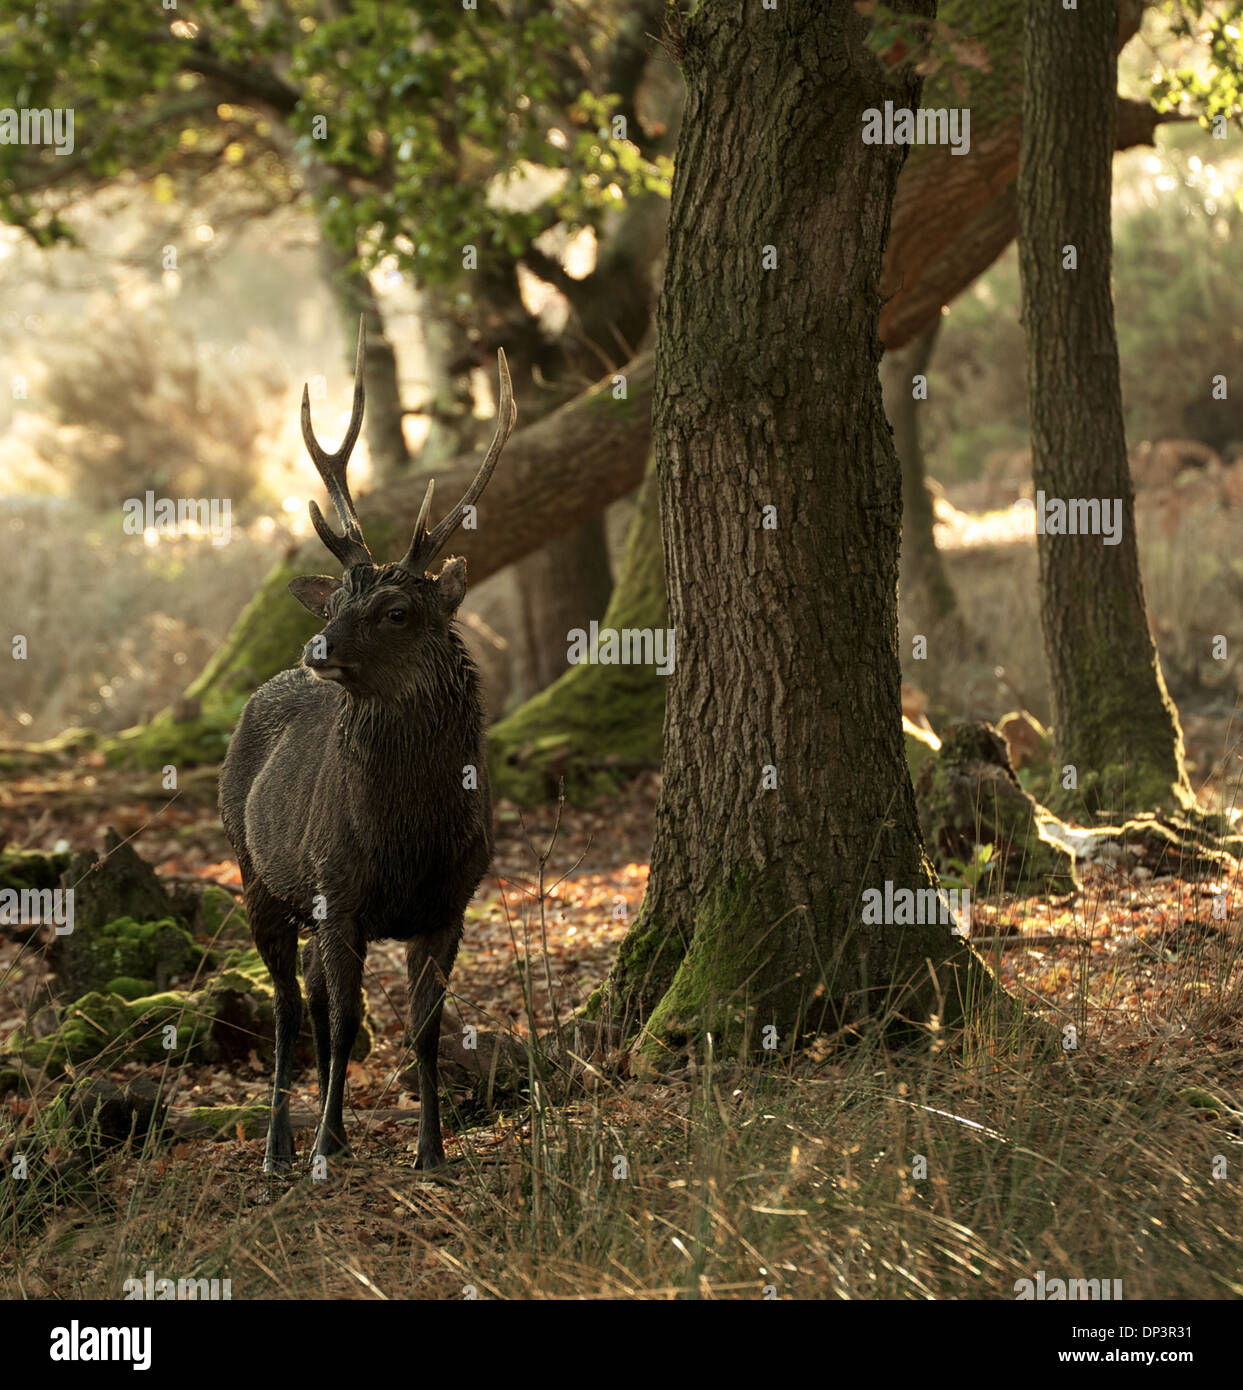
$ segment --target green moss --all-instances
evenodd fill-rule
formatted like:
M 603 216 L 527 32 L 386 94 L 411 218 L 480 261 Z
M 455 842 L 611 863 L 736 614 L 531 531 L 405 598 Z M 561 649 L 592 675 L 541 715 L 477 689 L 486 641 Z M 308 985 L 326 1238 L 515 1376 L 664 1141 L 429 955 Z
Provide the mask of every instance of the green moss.
M 234 949 L 227 953 L 222 960 L 219 974 L 209 983 L 208 988 L 223 988 L 226 977 L 237 976 L 229 981 L 228 988 L 254 988 L 271 994 L 272 989 L 270 975 L 257 948 L 252 947 Z
M 1113 819 L 1146 811 L 1188 812 L 1196 809 L 1195 798 L 1184 778 L 1172 775 L 1163 757 L 1150 761 L 1116 762 L 1085 772 L 1079 763 L 1078 787 L 1069 790 L 1062 787 L 1060 769 L 1054 768 L 1046 801 L 1047 807 L 1067 819 L 1080 821 L 1094 817 Z
M 61 874 L 67 869 L 72 855 L 68 852 L 46 854 L 14 848 L 8 848 L 0 852 L 0 890 L 53 889 L 59 887 Z
M 495 794 L 528 805 L 555 799 L 562 777 L 572 800 L 587 801 L 613 791 L 642 767 L 658 767 L 661 760 L 665 683 L 647 667 L 582 665 L 573 668 L 488 732 L 490 778 Z
M 191 1107 L 186 1113 L 187 1128 L 195 1132 L 234 1138 L 238 1124 L 242 1126 L 244 1137 L 253 1139 L 266 1134 L 269 1118 L 269 1108 L 265 1105 L 235 1106 L 221 1105 L 202 1107 Z
M 224 959 L 220 970 L 197 996 L 197 1008 L 217 1025 L 226 1020 L 231 1027 L 245 1026 L 251 1033 L 250 1045 L 257 1047 L 262 1036 L 266 1046 L 259 1051 L 270 1051 L 275 1028 L 274 991 L 269 972 L 256 948 L 229 952 Z M 362 1061 L 369 1055 L 374 1045 L 374 1028 L 369 1015 L 365 1011 L 351 1054 L 351 1060 Z M 313 1057 L 313 1042 L 308 1012 L 304 1009 L 297 1054 L 302 1064 L 309 1065 Z M 237 1006 L 238 997 L 245 999 L 248 1019 L 239 1018 Z M 218 1050 L 220 1036 L 217 1026 Z
M 672 984 L 686 950 L 686 943 L 678 932 L 656 917 L 648 899 L 644 904 L 631 928 L 622 942 L 608 980 L 587 1000 L 584 1017 L 598 1019 L 607 1009 L 622 1027 L 650 1014 Z
M 272 569 L 197 679 L 187 688 L 186 697 L 200 700 L 203 713 L 232 722 L 255 689 L 279 671 L 296 663 L 301 649 L 322 624 L 288 593 L 288 582 L 305 570 L 293 560 L 284 560 Z
M 740 870 L 717 886 L 697 903 L 692 939 L 669 985 L 649 1017 L 638 1047 L 639 1056 L 649 1063 L 668 1055 L 669 1046 L 679 1047 L 692 1037 L 711 1033 L 718 1056 L 737 1051 L 750 1031 L 755 1009 L 741 998 L 748 974 L 756 965 L 755 945 L 762 915 L 761 888 L 752 873 Z
M 599 1021 L 603 1015 L 607 998 L 605 985 L 601 984 L 593 990 L 580 1011 L 580 1017 L 590 1021 Z
M 132 1001 L 150 995 L 152 988 L 152 982 L 121 976 L 107 982 L 103 991 L 108 994 L 117 994 L 128 1001 Z
M 175 978 L 192 973 L 202 958 L 202 952 L 188 932 L 171 918 L 140 922 L 128 917 L 121 917 L 96 928 L 77 928 L 71 936 L 63 938 L 62 949 L 72 953 L 71 977 L 85 990 L 102 988 L 108 981 L 121 977 L 146 983 L 146 992 L 151 992 L 157 980 Z
M 34 1038 L 20 1028 L 13 1036 L 9 1046 L 27 1065 L 58 1073 L 68 1066 L 92 1061 L 103 1068 L 124 1061 L 187 1061 L 199 1057 L 208 1034 L 207 1021 L 195 1011 L 193 1000 L 182 993 L 171 992 L 128 1000 L 118 995 L 92 991 L 67 1009 L 59 1029 L 43 1038 Z M 165 1027 L 176 1029 L 174 1047 L 164 1047 Z
M 210 884 L 203 890 L 199 905 L 200 926 L 203 934 L 214 940 L 242 935 L 249 930 L 244 903 L 227 891 L 214 884 Z
M 179 768 L 222 761 L 241 706 L 236 709 L 220 710 L 189 720 L 175 720 L 169 710 L 161 711 L 150 722 L 101 739 L 99 746 L 110 766 L 123 766 L 154 770 L 169 765 Z

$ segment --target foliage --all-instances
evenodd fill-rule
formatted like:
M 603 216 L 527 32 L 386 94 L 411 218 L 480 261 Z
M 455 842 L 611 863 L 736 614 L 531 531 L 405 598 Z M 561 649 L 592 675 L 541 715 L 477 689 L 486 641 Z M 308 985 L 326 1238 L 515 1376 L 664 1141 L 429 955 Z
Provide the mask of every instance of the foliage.
M 427 2 L 405 6 L 365 0 L 346 8 L 294 0 L 264 6 L 193 0 L 162 12 L 139 0 L 94 0 L 58 7 L 0 0 L 0 37 L 11 71 L 24 75 L 9 99 L 18 107 L 74 109 L 76 147 L 71 155 L 0 145 L 0 216 L 46 244 L 70 233 L 50 189 L 138 173 L 160 199 L 209 174 L 239 170 L 274 194 L 310 190 L 324 231 L 335 243 L 370 262 L 390 253 L 422 282 L 462 281 L 463 246 L 518 256 L 541 231 L 560 220 L 593 226 L 605 212 L 640 190 L 668 191 L 668 160 L 650 161 L 608 124 L 617 104 L 591 62 L 604 52 L 613 18 L 558 3 L 481 5 L 477 11 Z M 563 182 L 549 205 L 532 209 L 499 206 L 494 187 L 533 165 L 556 171 Z
M 1167 0 L 1161 7 L 1172 40 L 1186 40 L 1189 53 L 1167 63 L 1158 49 L 1151 79 L 1151 100 L 1160 112 L 1193 110 L 1204 125 L 1224 116 L 1243 129 L 1243 4 L 1236 0 Z
M 948 859 L 947 863 L 950 873 L 940 873 L 940 880 L 943 887 L 963 889 L 967 888 L 975 892 L 981 883 L 996 867 L 992 844 L 976 844 L 970 861 L 953 858 Z

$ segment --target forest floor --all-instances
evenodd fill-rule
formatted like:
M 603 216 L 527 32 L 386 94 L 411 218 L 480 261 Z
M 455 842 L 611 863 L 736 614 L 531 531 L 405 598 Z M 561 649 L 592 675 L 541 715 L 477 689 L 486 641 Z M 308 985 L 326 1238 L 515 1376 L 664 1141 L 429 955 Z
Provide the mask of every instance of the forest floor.
M 404 961 L 398 945 L 373 947 L 365 975 L 377 1046 L 350 1070 L 347 1117 L 355 1153 L 321 1181 L 262 1177 L 262 1140 L 248 1131 L 108 1156 L 83 1185 L 58 1187 L 37 1214 L 0 1210 L 0 1296 L 116 1297 L 126 1277 L 229 1277 L 234 1297 L 644 1297 L 853 1297 L 1013 1297 L 1015 1281 L 1036 1276 L 1122 1278 L 1127 1298 L 1242 1296 L 1243 1007 L 1238 884 L 1157 879 L 1137 883 L 1093 876 L 1057 900 L 978 893 L 971 934 L 1004 983 L 1076 1043 L 1063 1064 L 1015 1059 L 995 1037 L 973 1036 L 965 1052 L 937 1038 L 918 1055 L 827 1044 L 782 1067 L 690 1066 L 657 1081 L 608 1070 L 591 1093 L 474 1117 L 446 1114 L 447 1169 L 433 1179 L 411 1171 L 418 1106 L 402 1089 Z M 99 846 L 113 825 L 162 874 L 238 883 L 207 773 L 186 779 L 181 794 L 135 791 L 132 774 L 80 768 L 12 781 L 0 791 L 0 840 L 35 848 Z M 602 980 L 643 894 L 658 778 L 653 774 L 609 802 L 565 810 L 544 880 L 548 973 L 563 1018 Z M 452 988 L 462 1019 L 529 1036 L 520 960 L 530 952 L 535 1033 L 550 1026 L 536 863 L 552 832 L 554 813 L 500 804 L 494 868 L 472 907 Z M 111 1077 L 157 1076 L 170 1107 L 265 1104 L 270 1070 L 255 1056 L 237 1067 L 125 1065 Z M 42 971 L 6 941 L 0 951 L 0 1053 Z M 314 1112 L 317 1086 L 307 1074 L 295 1085 L 294 1112 Z M 8 1121 L 18 1122 L 32 1102 L 11 1096 Z

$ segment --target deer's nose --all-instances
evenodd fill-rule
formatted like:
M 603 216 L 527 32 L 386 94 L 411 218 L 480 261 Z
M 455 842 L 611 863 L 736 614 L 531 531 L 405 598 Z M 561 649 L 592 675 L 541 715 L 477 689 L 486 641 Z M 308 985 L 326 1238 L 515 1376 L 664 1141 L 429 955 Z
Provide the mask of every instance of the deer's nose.
M 304 663 L 309 667 L 320 667 L 332 664 L 333 643 L 321 634 L 306 643 L 303 655 Z

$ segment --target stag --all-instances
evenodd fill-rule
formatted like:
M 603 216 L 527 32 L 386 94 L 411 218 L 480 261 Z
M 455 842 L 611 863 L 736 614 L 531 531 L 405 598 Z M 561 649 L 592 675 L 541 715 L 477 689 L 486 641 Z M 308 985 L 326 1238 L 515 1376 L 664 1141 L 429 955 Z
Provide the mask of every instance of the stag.
M 478 675 L 453 621 L 466 589 L 466 561 L 449 557 L 434 576 L 428 569 L 484 491 L 516 420 L 511 383 L 503 351 L 498 353 L 500 404 L 495 437 L 467 493 L 437 526 L 427 529 L 435 483 L 429 481 L 408 550 L 398 563 L 376 563 L 367 547 L 345 475 L 364 415 L 365 331 L 360 322 L 351 419 L 338 451 L 326 452 L 313 434 L 307 390 L 300 409 L 303 438 L 343 528 L 337 535 L 312 500 L 308 511 L 317 534 L 344 570 L 340 579 L 322 575 L 294 578 L 289 589 L 326 626 L 305 647 L 300 665 L 275 676 L 252 695 L 233 734 L 220 777 L 220 814 L 240 867 L 251 933 L 275 985 L 275 1072 L 264 1169 L 286 1169 L 294 1152 L 289 1103 L 293 1055 L 303 1013 L 296 968 L 298 935 L 304 931 L 303 969 L 317 1061 L 321 1113 L 312 1154 L 328 1158 L 348 1151 L 342 1111 L 348 1061 L 362 1017 L 362 970 L 369 941 L 392 938 L 406 943 L 410 1031 L 418 1064 L 420 1108 L 416 1169 L 444 1162 L 439 1110 L 437 1056 L 444 994 L 463 931 L 463 914 L 491 860 L 492 824 Z

